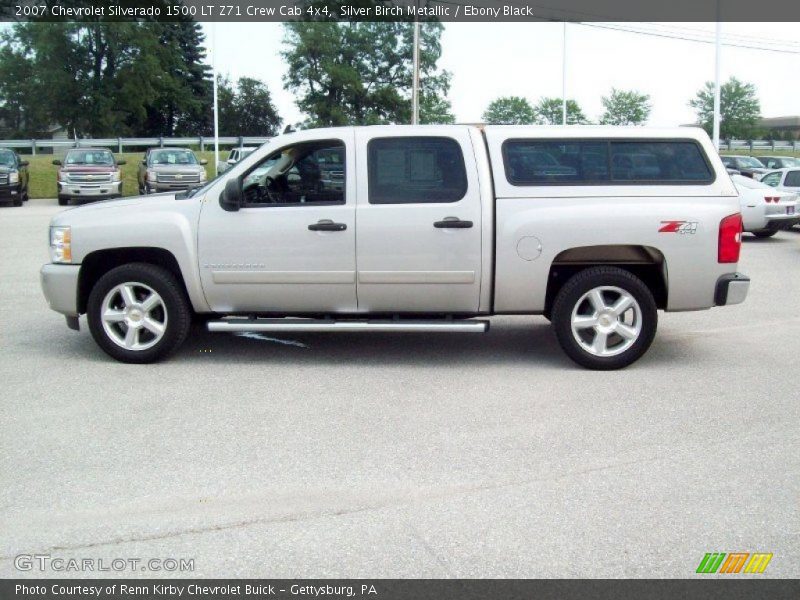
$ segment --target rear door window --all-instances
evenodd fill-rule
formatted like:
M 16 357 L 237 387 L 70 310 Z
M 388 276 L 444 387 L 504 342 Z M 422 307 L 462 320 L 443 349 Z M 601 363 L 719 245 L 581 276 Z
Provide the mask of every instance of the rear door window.
M 368 145 L 369 204 L 453 203 L 461 200 L 467 192 L 467 177 L 464 159 L 460 144 L 452 138 L 440 137 L 373 138 Z

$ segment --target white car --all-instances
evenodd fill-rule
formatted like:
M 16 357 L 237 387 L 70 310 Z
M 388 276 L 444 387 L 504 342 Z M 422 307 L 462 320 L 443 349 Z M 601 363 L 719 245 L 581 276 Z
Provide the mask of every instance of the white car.
M 785 168 L 772 171 L 766 174 L 762 177 L 761 182 L 775 189 L 790 192 L 796 194 L 800 194 L 800 168 L 794 167 L 792 168 Z
M 743 230 L 761 238 L 771 237 L 781 229 L 788 229 L 800 221 L 800 214 L 797 209 L 797 195 L 791 192 L 779 191 L 763 183 L 741 175 L 735 175 L 731 177 L 739 193 L 743 223 Z

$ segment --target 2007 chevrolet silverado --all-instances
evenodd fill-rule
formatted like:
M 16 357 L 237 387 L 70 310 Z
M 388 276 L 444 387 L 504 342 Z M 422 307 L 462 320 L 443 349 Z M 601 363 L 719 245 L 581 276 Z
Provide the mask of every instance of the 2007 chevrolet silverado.
M 50 229 L 51 262 L 41 268 L 41 283 L 51 308 L 67 316 L 68 325 L 77 330 L 79 315 L 86 313 L 91 334 L 103 350 L 120 361 L 152 363 L 175 350 L 187 336 L 192 318 L 203 320 L 210 331 L 406 331 L 485 332 L 490 314 L 542 314 L 551 320 L 562 348 L 574 361 L 589 368 L 610 369 L 627 366 L 648 350 L 657 329 L 657 310 L 684 311 L 741 303 L 749 290 L 749 279 L 737 272 L 742 225 L 737 192 L 706 134 L 698 129 L 496 126 L 376 126 L 307 130 L 276 137 L 216 179 L 190 192 L 104 202 L 62 212 L 53 218 Z M 334 182 L 324 174 L 335 163 L 343 180 Z

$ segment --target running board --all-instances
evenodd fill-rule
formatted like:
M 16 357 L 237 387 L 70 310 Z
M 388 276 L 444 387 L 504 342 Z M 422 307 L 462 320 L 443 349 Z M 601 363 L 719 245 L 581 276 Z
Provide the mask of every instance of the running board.
M 489 327 L 489 321 L 471 320 L 344 320 L 339 321 L 329 320 L 279 318 L 275 319 L 261 318 L 231 318 L 227 319 L 207 322 L 208 332 L 361 332 L 365 331 L 376 332 L 444 332 L 485 333 Z

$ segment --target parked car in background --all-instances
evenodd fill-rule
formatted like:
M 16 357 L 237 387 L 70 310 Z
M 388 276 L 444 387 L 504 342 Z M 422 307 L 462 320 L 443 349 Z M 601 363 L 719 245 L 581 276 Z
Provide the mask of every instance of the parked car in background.
M 769 170 L 756 157 L 743 156 L 721 156 L 722 161 L 729 173 L 733 170 L 738 171 L 739 174 L 756 179 L 760 179 L 760 176 Z
M 800 195 L 800 168 L 787 168 L 770 172 L 764 175 L 761 181 L 767 185 L 778 190 L 787 191 Z
M 206 160 L 198 160 L 193 151 L 187 148 L 154 148 L 148 150 L 138 169 L 138 185 L 140 194 L 145 194 L 186 190 L 204 183 L 207 179 L 205 167 Z
M 691 128 L 473 126 L 390 126 L 308 129 L 273 138 L 225 174 L 186 194 L 134 199 L 59 213 L 50 222 L 50 262 L 41 269 L 42 288 L 51 308 L 67 316 L 68 327 L 79 328 L 79 315 L 87 314 L 90 333 L 107 354 L 124 362 L 147 363 L 167 356 L 186 339 L 195 314 L 211 332 L 444 332 L 483 333 L 489 329 L 488 317 L 495 314 L 541 314 L 551 321 L 562 348 L 577 364 L 596 369 L 619 369 L 642 357 L 655 336 L 659 311 L 700 310 L 744 302 L 750 279 L 738 272 L 742 225 L 738 193 L 704 130 Z M 342 173 L 343 186 L 325 184 L 325 171 Z
M 257 149 L 254 147 L 236 147 L 231 150 L 226 161 L 218 163 L 218 172 L 220 173 L 224 172 Z
M 797 194 L 789 192 L 779 191 L 766 184 L 741 175 L 733 175 L 732 179 L 739 193 L 743 223 L 743 230 L 761 238 L 770 237 L 782 229 L 787 229 L 800 222 L 800 214 L 797 210 Z
M 10 203 L 14 206 L 18 207 L 22 205 L 22 202 L 28 200 L 28 187 L 29 181 L 28 162 L 22 159 L 13 151 L 9 149 L 0 148 L 0 202 L 5 203 Z
M 800 167 L 800 160 L 794 157 L 784 156 L 766 156 L 762 157 L 755 157 L 764 164 L 767 169 L 778 169 L 796 167 Z
M 119 197 L 122 193 L 122 184 L 119 166 L 125 164 L 125 160 L 116 160 L 112 152 L 105 148 L 79 148 L 68 151 L 63 161 L 56 159 L 52 163 L 61 167 L 57 172 L 58 202 L 61 206 L 67 205 L 71 200 L 82 200 L 93 201 Z

